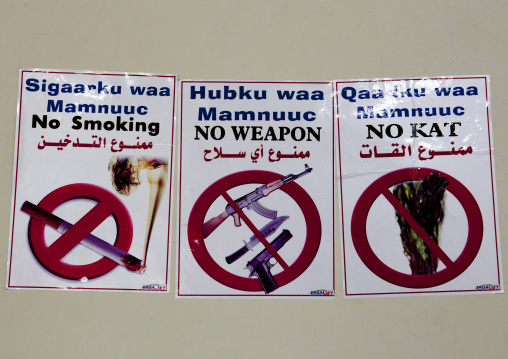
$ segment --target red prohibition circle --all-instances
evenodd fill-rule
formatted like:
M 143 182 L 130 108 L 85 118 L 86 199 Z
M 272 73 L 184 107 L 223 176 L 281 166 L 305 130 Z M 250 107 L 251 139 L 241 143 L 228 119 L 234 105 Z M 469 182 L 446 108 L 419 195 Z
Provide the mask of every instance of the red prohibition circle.
M 117 263 L 105 257 L 87 265 L 73 265 L 65 262 L 61 259 L 76 246 L 85 236 L 89 234 L 109 216 L 113 215 L 117 228 L 117 235 L 114 245 L 127 252 L 132 242 L 133 231 L 131 217 L 122 202 L 112 193 L 100 187 L 89 184 L 71 184 L 57 189 L 45 196 L 38 205 L 50 213 L 62 204 L 68 201 L 82 198 L 96 201 L 97 205 L 52 244 L 47 247 L 44 236 L 45 223 L 30 218 L 28 230 L 28 238 L 30 246 L 34 255 L 41 265 L 54 274 L 63 278 L 77 280 L 84 278 L 92 279 L 104 275 L 116 267 Z M 65 236 L 75 227 L 79 233 L 74 236 Z
M 428 288 L 443 284 L 455 278 L 465 271 L 474 260 L 481 246 L 483 234 L 483 222 L 480 208 L 470 191 L 456 179 L 446 173 L 426 168 L 406 168 L 389 173 L 376 180 L 361 195 L 354 209 L 351 222 L 351 233 L 354 246 L 363 263 L 375 274 L 381 278 L 395 285 L 410 288 Z M 455 196 L 464 209 L 468 223 L 468 237 L 463 251 L 455 261 L 448 260 L 446 268 L 436 273 L 428 275 L 410 275 L 396 271 L 386 265 L 375 255 L 368 241 L 366 229 L 367 216 L 373 203 L 380 195 L 384 195 L 389 201 L 394 199 L 399 203 L 389 188 L 397 184 L 409 181 L 422 180 L 432 172 L 437 172 L 448 180 L 447 190 Z M 393 198 L 389 198 L 390 194 Z
M 232 188 L 246 184 L 260 183 L 265 184 L 278 180 L 284 176 L 273 172 L 253 170 L 234 173 L 222 178 L 211 185 L 203 192 L 194 205 L 189 217 L 188 236 L 190 249 L 200 267 L 212 278 L 224 285 L 237 290 L 253 292 L 263 290 L 258 279 L 238 276 L 227 271 L 215 262 L 206 248 L 202 232 L 203 223 L 207 212 L 211 204 L 223 193 Z M 306 238 L 304 246 L 298 258 L 284 270 L 274 276 L 279 286 L 286 285 L 298 277 L 309 267 L 317 253 L 321 239 L 321 223 L 319 213 L 313 200 L 301 186 L 293 181 L 279 188 L 292 198 L 302 211 L 306 224 Z

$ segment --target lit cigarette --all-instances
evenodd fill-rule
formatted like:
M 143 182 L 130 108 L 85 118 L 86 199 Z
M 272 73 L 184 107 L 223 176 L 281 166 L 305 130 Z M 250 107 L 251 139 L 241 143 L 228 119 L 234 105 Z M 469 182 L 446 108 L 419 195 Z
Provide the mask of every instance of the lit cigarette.
M 141 260 L 126 252 L 116 247 L 93 235 L 89 234 L 81 240 L 80 244 L 94 251 L 99 254 L 108 258 L 134 272 L 143 273 L 146 269 Z M 73 224 L 69 223 L 49 212 L 27 201 L 25 201 L 20 210 L 30 215 L 33 218 L 57 230 L 59 233 L 64 234 Z

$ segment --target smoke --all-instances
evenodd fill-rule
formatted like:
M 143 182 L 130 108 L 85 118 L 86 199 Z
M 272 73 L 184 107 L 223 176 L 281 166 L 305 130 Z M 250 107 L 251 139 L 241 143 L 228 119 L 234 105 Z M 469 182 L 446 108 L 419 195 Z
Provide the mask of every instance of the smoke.
M 151 170 L 157 169 L 164 166 L 167 172 L 168 161 L 164 159 L 151 158 L 134 156 L 113 156 L 108 165 L 108 169 L 111 175 L 112 186 L 119 194 L 127 196 L 134 192 L 141 183 L 140 176 L 140 171 L 144 169 Z

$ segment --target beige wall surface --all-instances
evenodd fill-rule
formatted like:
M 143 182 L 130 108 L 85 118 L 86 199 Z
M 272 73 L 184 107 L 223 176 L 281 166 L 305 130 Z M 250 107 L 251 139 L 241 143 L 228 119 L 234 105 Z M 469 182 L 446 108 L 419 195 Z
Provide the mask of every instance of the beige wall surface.
M 0 226 L 3 239 L 0 244 L 0 280 L 6 277 L 18 78 L 20 67 L 80 70 L 173 73 L 184 79 L 272 80 L 317 80 L 454 75 L 490 75 L 497 187 L 502 256 L 508 258 L 507 232 L 508 204 L 508 145 L 503 135 L 507 133 L 508 93 L 508 1 L 292 1 L 286 0 L 254 1 L 62 1 L 0 0 L 0 94 L 2 155 Z M 174 270 L 172 270 L 170 294 L 9 290 L 2 284 L 0 291 L 0 358 L 242 358 L 316 358 L 322 356 L 352 358 L 481 358 L 507 357 L 508 297 L 504 294 L 345 299 L 342 294 L 341 248 L 336 245 L 336 294 L 335 300 L 174 299 Z M 336 217 L 336 241 L 340 244 L 339 221 Z M 175 262 L 175 250 L 173 246 L 173 269 Z

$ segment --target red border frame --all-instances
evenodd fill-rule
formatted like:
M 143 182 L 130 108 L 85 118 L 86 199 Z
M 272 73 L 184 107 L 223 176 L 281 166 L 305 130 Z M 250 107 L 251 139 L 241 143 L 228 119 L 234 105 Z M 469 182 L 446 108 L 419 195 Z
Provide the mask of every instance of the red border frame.
M 369 80 L 358 80 L 334 81 L 334 90 L 335 94 L 334 99 L 336 103 L 336 107 L 337 111 L 334 115 L 337 121 L 338 150 L 339 168 L 339 189 L 341 197 L 340 209 L 341 213 L 341 224 L 345 223 L 344 222 L 342 179 L 341 155 L 340 124 L 339 93 L 338 88 L 340 84 L 366 83 L 379 82 L 413 81 L 430 80 L 444 80 L 448 79 L 457 80 L 468 80 L 472 79 L 479 80 L 483 79 L 485 84 L 486 104 L 486 116 L 488 132 L 489 150 L 489 154 L 491 171 L 490 171 L 492 195 L 493 219 L 495 238 L 496 256 L 498 276 L 498 281 L 501 285 L 501 279 L 499 261 L 499 254 L 497 225 L 496 202 L 494 190 L 494 169 L 492 147 L 492 137 L 490 125 L 490 114 L 489 109 L 490 105 L 488 80 L 487 76 L 451 76 L 447 77 L 434 77 L 412 78 L 373 79 Z M 351 296 L 389 295 L 410 294 L 456 293 L 471 292 L 479 293 L 484 291 L 472 290 L 428 291 L 393 292 L 367 293 L 348 294 L 347 290 L 346 262 L 345 249 L 345 239 L 344 226 L 342 225 L 343 270 L 344 286 L 344 294 L 346 297 Z
M 179 123 L 180 127 L 180 169 L 181 169 L 182 158 L 183 136 L 182 124 L 183 120 L 183 89 L 184 83 L 198 83 L 202 84 L 213 83 L 231 83 L 240 84 L 244 83 L 267 84 L 320 84 L 324 85 L 329 84 L 332 86 L 332 115 L 331 119 L 332 123 L 332 177 L 331 182 L 333 196 L 332 197 L 332 242 L 333 258 L 332 262 L 333 270 L 333 291 L 335 295 L 335 234 L 335 175 L 336 171 L 335 164 L 335 123 L 334 119 L 335 113 L 335 101 L 333 101 L 333 81 L 247 81 L 233 80 L 229 81 L 223 80 L 180 80 L 180 100 L 179 113 L 180 119 Z M 176 295 L 180 297 L 257 297 L 255 296 L 268 297 L 263 294 L 183 294 L 180 293 L 180 268 L 181 260 L 180 256 L 181 240 L 181 191 L 182 171 L 180 170 L 179 183 L 179 190 L 178 209 L 179 213 L 178 228 L 178 245 L 179 243 L 177 278 L 178 285 L 176 289 Z M 274 294 L 269 297 L 321 297 L 312 295 L 288 295 Z M 328 298 L 331 296 L 323 296 Z
M 14 286 L 10 286 L 11 278 L 11 273 L 12 257 L 14 242 L 14 235 L 15 209 L 18 183 L 19 153 L 21 130 L 22 103 L 23 89 L 23 78 L 25 73 L 37 73 L 60 74 L 108 76 L 121 76 L 150 77 L 173 78 L 173 101 L 172 105 L 173 115 L 170 122 L 171 126 L 171 150 L 170 159 L 169 178 L 172 179 L 174 138 L 174 134 L 176 118 L 177 76 L 173 75 L 130 73 L 97 72 L 77 71 L 38 70 L 34 69 L 20 69 L 19 94 L 17 132 L 17 144 L 15 150 L 15 169 L 12 207 L 11 209 L 12 213 L 11 234 L 10 239 L 9 268 L 7 288 L 18 289 L 62 289 L 62 287 Z M 168 230 L 166 272 L 165 286 L 169 289 L 169 264 L 171 245 L 170 237 L 171 229 L 171 204 L 172 182 L 170 179 L 169 188 L 169 199 Z M 122 288 L 82 287 L 64 287 L 68 290 L 94 290 L 117 291 L 163 292 L 140 289 Z

